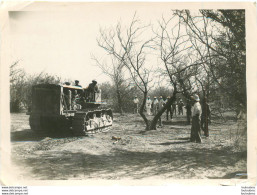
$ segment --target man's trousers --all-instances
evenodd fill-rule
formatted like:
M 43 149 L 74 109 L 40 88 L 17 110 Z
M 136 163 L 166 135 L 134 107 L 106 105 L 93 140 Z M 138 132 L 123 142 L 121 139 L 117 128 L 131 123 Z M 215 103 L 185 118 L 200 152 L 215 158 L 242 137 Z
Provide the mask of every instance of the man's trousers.
M 194 116 L 192 117 L 192 121 L 191 134 L 190 141 L 193 142 L 201 143 L 201 139 L 200 132 L 201 128 L 200 127 L 200 120 L 199 116 Z

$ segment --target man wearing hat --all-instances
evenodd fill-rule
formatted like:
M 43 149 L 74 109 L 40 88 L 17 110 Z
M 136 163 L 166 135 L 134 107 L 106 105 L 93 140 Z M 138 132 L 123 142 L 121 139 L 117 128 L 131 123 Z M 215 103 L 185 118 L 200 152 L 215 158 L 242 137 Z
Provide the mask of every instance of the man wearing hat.
M 91 82 L 87 88 L 85 88 L 85 94 L 87 101 L 91 102 L 95 101 L 95 93 L 98 93 L 99 91 L 97 84 L 97 81 L 96 80 L 92 80 L 92 84 Z
M 138 106 L 139 100 L 136 95 L 133 100 L 134 104 L 134 109 L 133 113 L 136 114 L 134 113 L 138 113 Z
M 151 111 L 152 101 L 150 98 L 150 96 L 148 96 L 146 102 L 146 110 L 148 115 L 151 115 Z
M 79 87 L 83 87 L 80 85 L 79 84 L 79 80 L 75 80 L 75 86 Z
M 193 142 L 201 143 L 200 128 L 200 119 L 201 113 L 202 111 L 201 106 L 199 102 L 200 100 L 198 95 L 195 95 L 191 97 L 193 99 L 194 103 L 192 110 L 192 121 L 191 134 L 190 141 Z

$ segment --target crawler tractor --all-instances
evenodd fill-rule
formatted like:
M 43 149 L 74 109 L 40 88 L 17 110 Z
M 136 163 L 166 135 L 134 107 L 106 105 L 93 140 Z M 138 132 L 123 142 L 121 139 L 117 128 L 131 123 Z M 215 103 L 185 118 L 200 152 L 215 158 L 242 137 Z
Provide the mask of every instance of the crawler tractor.
M 30 115 L 29 121 L 31 129 L 35 131 L 41 132 L 52 133 L 57 133 L 71 132 L 77 136 L 81 136 L 100 131 L 112 126 L 113 116 L 111 109 L 107 108 L 106 103 L 101 101 L 101 91 L 95 92 L 92 94 L 85 93 L 86 89 L 78 86 L 63 85 L 47 84 L 39 84 L 32 87 L 32 105 L 31 110 L 28 114 Z M 86 96 L 90 94 L 90 99 Z

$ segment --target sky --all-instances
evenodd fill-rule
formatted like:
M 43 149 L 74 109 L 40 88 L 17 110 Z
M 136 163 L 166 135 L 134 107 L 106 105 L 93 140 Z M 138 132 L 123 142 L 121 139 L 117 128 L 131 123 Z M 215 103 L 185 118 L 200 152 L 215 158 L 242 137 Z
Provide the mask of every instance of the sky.
M 143 24 L 155 23 L 164 14 L 169 14 L 172 7 L 165 5 L 158 7 L 147 4 L 128 4 L 124 3 L 114 4 L 97 4 L 91 3 L 65 11 L 58 9 L 47 9 L 35 11 L 25 11 L 15 11 L 9 12 L 9 18 L 11 41 L 11 58 L 13 62 L 19 60 L 19 64 L 28 73 L 33 74 L 39 73 L 43 71 L 47 73 L 59 76 L 64 79 L 69 79 L 73 80 L 78 79 L 82 85 L 87 85 L 92 79 L 96 79 L 99 83 L 111 80 L 94 64 L 96 63 L 91 59 L 92 54 L 101 59 L 106 55 L 103 49 L 98 47 L 96 40 L 99 35 L 99 31 L 100 27 L 107 27 L 114 26 L 120 20 L 125 26 L 130 22 L 135 12 Z

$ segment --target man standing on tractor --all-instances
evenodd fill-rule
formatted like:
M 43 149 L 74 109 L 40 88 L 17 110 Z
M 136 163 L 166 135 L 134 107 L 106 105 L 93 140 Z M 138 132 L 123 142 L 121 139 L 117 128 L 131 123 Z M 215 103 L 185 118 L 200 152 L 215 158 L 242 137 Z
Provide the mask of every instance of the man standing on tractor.
M 97 84 L 97 81 L 96 80 L 92 80 L 92 84 L 91 82 L 88 87 L 84 89 L 86 100 L 88 102 L 94 102 L 95 100 L 95 93 L 98 93 L 99 91 Z

